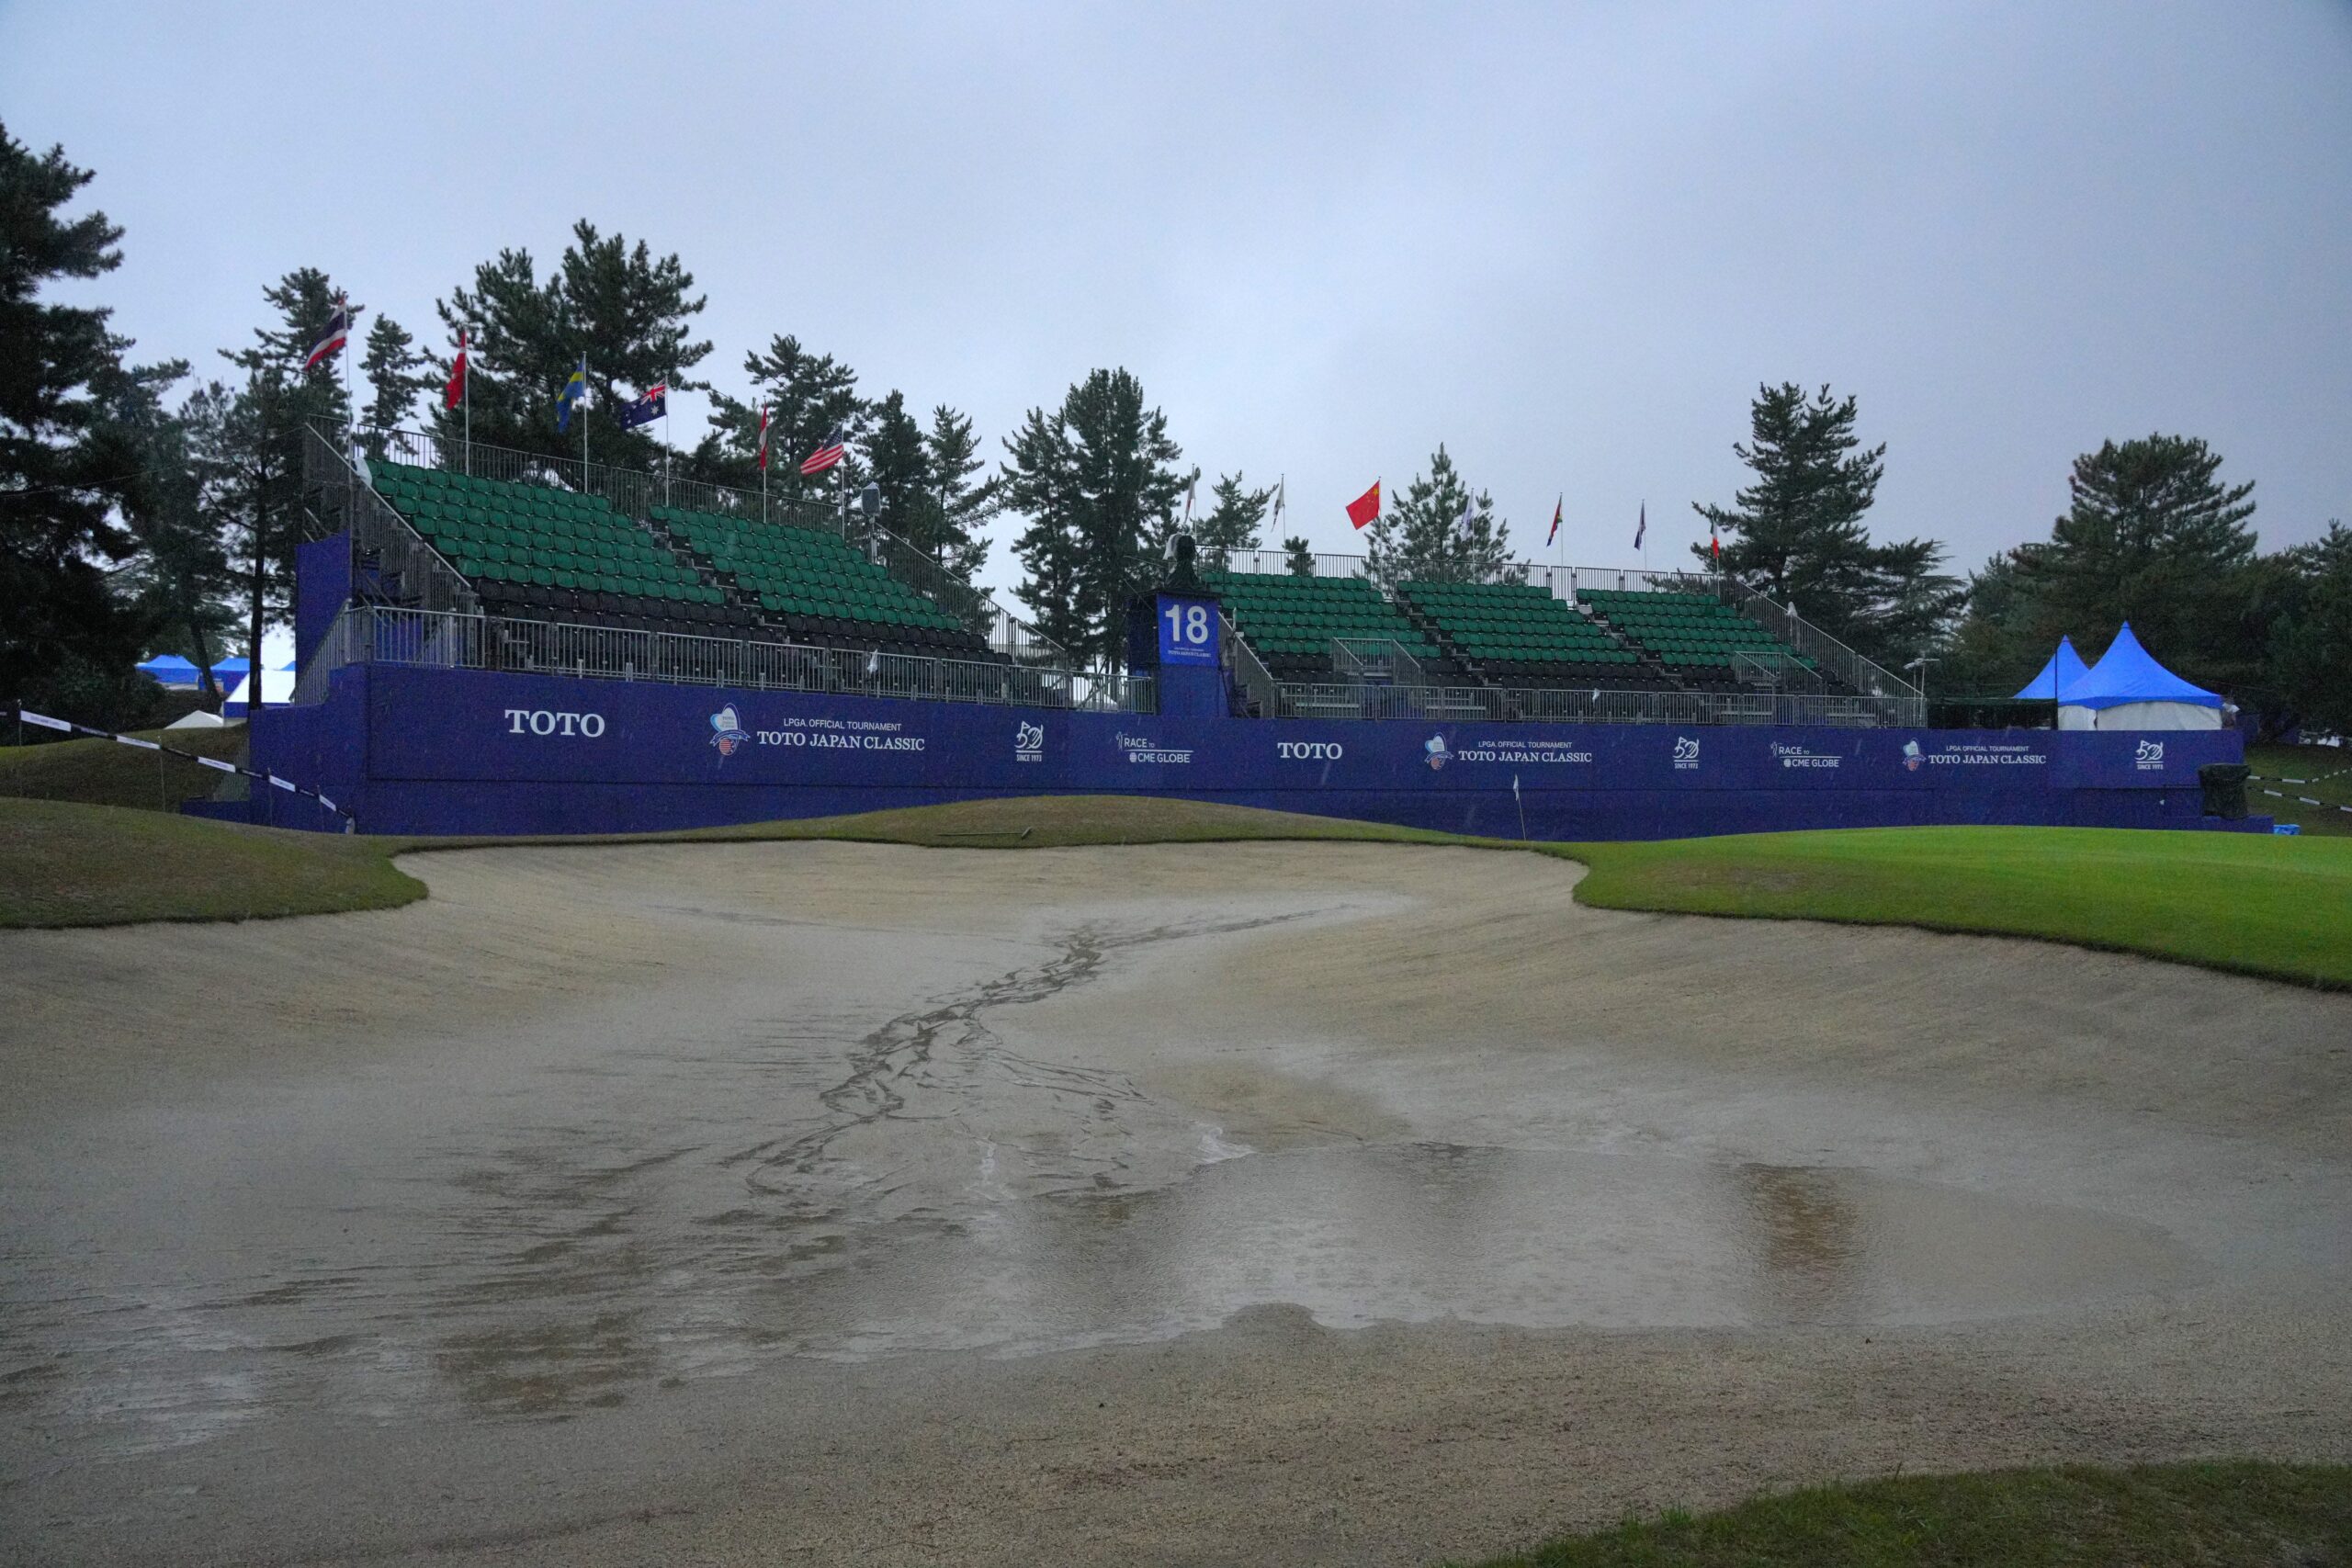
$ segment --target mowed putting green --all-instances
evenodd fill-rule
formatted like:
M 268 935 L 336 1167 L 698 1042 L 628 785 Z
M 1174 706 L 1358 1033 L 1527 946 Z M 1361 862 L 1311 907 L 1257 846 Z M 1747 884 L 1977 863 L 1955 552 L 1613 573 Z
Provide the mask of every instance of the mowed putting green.
M 1558 847 L 1592 868 L 1577 897 L 1596 907 L 1726 916 L 1909 925 L 1939 931 L 2025 936 L 2139 953 L 2333 988 L 2352 987 L 2352 841 L 2221 832 L 1951 827 L 1822 831 Z
M 2335 1564 L 2352 1560 L 2352 1469 L 2244 1462 L 2110 1469 L 2080 1466 L 1957 1475 L 1908 1477 L 1789 1493 L 1699 1517 L 1679 1514 L 1561 1540 L 1530 1555 L 1494 1560 L 1486 1568 L 1907 1568 L 1917 1564 L 2018 1568 L 2081 1563 L 2195 1563 L 2218 1568 L 2271 1568 L 2278 1563 Z

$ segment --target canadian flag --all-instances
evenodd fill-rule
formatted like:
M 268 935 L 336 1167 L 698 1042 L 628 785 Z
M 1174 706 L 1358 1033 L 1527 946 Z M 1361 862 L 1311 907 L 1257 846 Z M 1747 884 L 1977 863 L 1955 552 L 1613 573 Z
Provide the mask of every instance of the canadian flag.
M 445 408 L 458 408 L 465 398 L 469 354 L 469 333 L 461 327 L 458 350 L 454 360 L 452 372 L 445 387 Z

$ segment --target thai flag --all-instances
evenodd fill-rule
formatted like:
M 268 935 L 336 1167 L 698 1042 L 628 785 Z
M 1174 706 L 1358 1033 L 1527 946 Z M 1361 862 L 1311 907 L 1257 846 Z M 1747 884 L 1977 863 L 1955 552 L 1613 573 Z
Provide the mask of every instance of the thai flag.
M 625 405 L 617 418 L 621 428 L 630 429 L 666 416 L 666 383 L 658 383 L 642 395 Z
M 303 363 L 303 368 L 307 370 L 345 347 L 348 338 L 352 319 L 356 312 L 342 294 L 337 295 L 335 310 L 320 336 L 311 346 Z
M 803 476 L 813 476 L 826 471 L 841 462 L 845 454 L 846 432 L 844 427 L 836 425 L 820 446 L 800 463 L 799 471 Z

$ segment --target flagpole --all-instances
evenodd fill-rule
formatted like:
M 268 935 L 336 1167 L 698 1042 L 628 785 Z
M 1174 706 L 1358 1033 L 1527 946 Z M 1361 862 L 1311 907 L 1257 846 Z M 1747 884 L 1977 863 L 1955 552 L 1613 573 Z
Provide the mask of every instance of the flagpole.
M 470 434 L 470 385 L 471 374 L 469 335 L 469 328 L 461 327 L 460 356 L 463 361 L 460 389 L 464 438 L 464 473 L 470 478 L 471 438 Z
M 768 503 L 768 458 L 765 407 L 761 408 L 761 426 L 759 430 L 757 453 L 762 501 L 762 519 L 764 525 L 769 521 Z
M 350 368 L 352 356 L 348 340 L 356 326 L 356 312 L 348 305 L 347 293 L 338 291 L 338 305 L 344 310 L 345 320 L 345 340 L 340 351 L 346 397 L 346 446 L 356 446 L 356 395 L 352 385 Z
M 589 439 L 586 409 L 588 402 L 588 364 L 584 353 L 582 358 L 582 390 L 575 405 L 582 419 L 582 473 L 581 477 L 581 490 L 583 494 L 588 491 Z

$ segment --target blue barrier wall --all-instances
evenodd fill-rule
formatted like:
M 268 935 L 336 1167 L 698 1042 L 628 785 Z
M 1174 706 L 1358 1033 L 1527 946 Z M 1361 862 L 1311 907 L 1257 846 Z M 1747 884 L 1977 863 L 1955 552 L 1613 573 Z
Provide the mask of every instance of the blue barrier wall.
M 1798 829 L 1949 822 L 2159 827 L 2200 826 L 2198 766 L 2242 759 L 2235 731 L 2146 733 L 1257 721 L 1211 716 L 1122 716 L 377 665 L 338 671 L 326 703 L 266 715 L 255 736 L 256 763 L 322 789 L 356 812 L 362 831 L 442 834 L 643 830 L 831 814 L 989 796 L 1060 793 L 1157 794 L 1506 837 L 1557 839 L 1645 839 Z
M 348 532 L 340 532 L 326 538 L 297 545 L 296 627 L 296 669 L 306 669 L 331 625 L 351 597 L 351 546 Z

